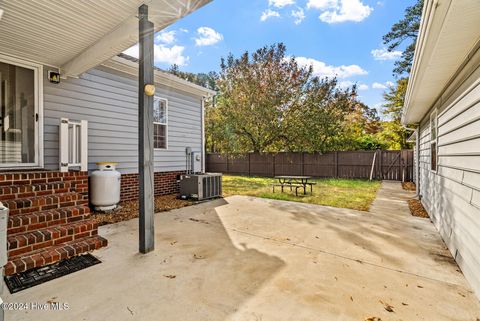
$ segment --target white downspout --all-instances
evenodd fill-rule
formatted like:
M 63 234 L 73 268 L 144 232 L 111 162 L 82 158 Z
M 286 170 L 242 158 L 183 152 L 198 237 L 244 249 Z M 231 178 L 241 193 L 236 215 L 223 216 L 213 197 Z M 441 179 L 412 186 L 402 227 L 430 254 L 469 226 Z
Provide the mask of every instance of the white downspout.
M 205 123 L 204 125 L 205 119 L 205 97 L 202 97 L 201 104 L 201 152 L 202 156 L 201 173 L 205 173 L 206 170 L 205 165 L 205 160 L 206 156 L 205 151 L 206 151 L 205 146 Z
M 417 198 L 420 197 L 420 179 L 419 175 L 420 173 L 419 169 L 420 163 L 419 165 L 420 155 L 419 145 L 420 135 L 420 124 L 417 129 L 414 129 L 403 126 L 407 131 L 416 132 L 415 147 L 415 152 L 416 150 L 415 157 L 415 173 L 416 183 L 415 181 L 416 189 L 416 193 L 413 198 Z

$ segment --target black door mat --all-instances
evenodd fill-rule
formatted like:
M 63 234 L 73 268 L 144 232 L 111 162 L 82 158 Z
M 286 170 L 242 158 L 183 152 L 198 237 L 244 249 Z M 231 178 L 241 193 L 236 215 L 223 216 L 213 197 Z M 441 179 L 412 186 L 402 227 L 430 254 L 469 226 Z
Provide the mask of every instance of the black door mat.
M 4 279 L 11 294 L 24 290 L 71 273 L 84 269 L 102 262 L 90 254 L 85 254 L 60 261 L 56 263 L 47 266 L 36 268 L 17 274 L 9 276 L 5 276 Z

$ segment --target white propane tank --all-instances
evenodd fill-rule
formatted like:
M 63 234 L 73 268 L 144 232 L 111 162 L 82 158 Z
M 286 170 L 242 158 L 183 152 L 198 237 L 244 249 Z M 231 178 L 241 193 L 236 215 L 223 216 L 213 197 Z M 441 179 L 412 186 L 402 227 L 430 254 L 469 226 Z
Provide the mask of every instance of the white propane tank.
M 117 163 L 111 162 L 97 162 L 98 170 L 92 172 L 90 179 L 91 187 L 91 195 L 90 199 L 95 210 L 104 211 L 115 209 L 120 201 L 120 188 L 121 174 L 115 170 Z

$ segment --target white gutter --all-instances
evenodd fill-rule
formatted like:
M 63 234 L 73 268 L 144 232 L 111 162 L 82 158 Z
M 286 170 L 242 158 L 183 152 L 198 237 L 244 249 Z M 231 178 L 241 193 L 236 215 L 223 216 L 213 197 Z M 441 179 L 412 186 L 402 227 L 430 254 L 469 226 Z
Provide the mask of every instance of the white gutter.
M 419 67 L 424 56 L 423 56 L 426 43 L 426 37 L 429 32 L 433 20 L 434 14 L 438 4 L 438 0 L 426 0 L 424 6 L 422 19 L 421 19 L 419 35 L 417 39 L 416 49 L 415 50 L 413 60 L 413 66 L 410 74 L 409 79 L 402 115 L 402 123 L 406 124 L 406 115 L 410 107 L 410 101 L 413 94 L 412 91 L 414 90 L 418 72 Z

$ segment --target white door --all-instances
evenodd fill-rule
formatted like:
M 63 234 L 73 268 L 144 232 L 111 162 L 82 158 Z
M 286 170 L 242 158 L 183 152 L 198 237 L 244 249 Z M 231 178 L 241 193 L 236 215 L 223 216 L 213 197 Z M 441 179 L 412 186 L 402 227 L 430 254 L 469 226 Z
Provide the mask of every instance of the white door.
M 34 65 L 0 57 L 0 168 L 9 168 L 36 167 L 41 165 L 40 159 L 39 132 L 40 111 L 39 86 L 39 75 L 42 70 L 41 66 Z

